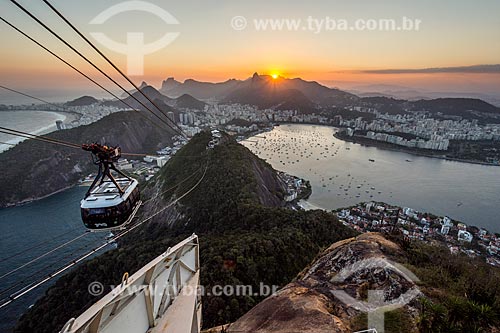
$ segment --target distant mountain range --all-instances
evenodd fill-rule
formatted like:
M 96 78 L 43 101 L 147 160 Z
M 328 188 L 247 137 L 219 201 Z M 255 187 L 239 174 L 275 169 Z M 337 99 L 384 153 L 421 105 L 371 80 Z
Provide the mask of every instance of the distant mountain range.
M 164 95 L 153 87 L 143 83 L 141 91 L 145 95 L 152 101 L 164 112 L 172 112 L 177 113 L 179 109 L 185 109 L 204 110 L 206 103 L 199 100 L 187 94 L 184 94 L 177 98 L 171 98 Z M 128 105 L 136 109 L 146 111 L 144 105 L 148 108 L 156 112 L 157 112 L 156 107 L 146 98 L 138 91 L 131 93 L 133 95 L 119 100 L 106 101 L 104 105 L 128 108 Z
M 479 99 L 465 98 L 442 98 L 427 100 L 422 99 L 415 101 L 411 101 L 386 97 L 365 97 L 360 99 L 360 104 L 367 107 L 376 107 L 379 111 L 391 114 L 395 114 L 416 111 L 427 111 L 435 115 L 450 116 L 458 116 L 471 119 L 481 119 L 485 121 L 490 121 L 497 122 L 500 115 L 500 108 Z
M 123 100 L 115 100 L 106 102 L 106 104 L 118 107 L 128 107 L 127 104 L 131 106 L 136 109 L 146 109 L 141 104 L 141 103 L 145 105 L 149 108 L 153 107 L 150 101 L 146 98 L 140 93 L 140 92 L 136 91 L 131 94 L 133 95 L 122 99 Z M 161 104 L 165 107 L 165 111 L 172 111 L 172 109 L 167 105 L 172 99 L 162 94 L 152 86 L 146 86 L 140 89 L 144 94 L 148 96 L 151 100 L 157 104 Z
M 191 79 L 186 79 L 183 84 L 171 77 L 163 82 L 159 92 L 172 97 L 178 97 L 184 94 L 188 94 L 196 98 L 201 99 L 217 98 L 221 99 L 227 96 L 228 94 L 237 89 L 238 84 L 242 81 L 233 79 L 223 82 L 218 83 L 202 82 Z
M 182 83 L 172 78 L 162 81 L 161 93 L 173 97 L 188 94 L 200 99 L 207 99 L 211 98 L 221 101 L 230 103 L 252 104 L 262 108 L 273 108 L 278 110 L 293 109 L 307 113 L 322 108 L 360 106 L 377 108 L 383 112 L 396 113 L 401 113 L 421 110 L 425 110 L 435 114 L 439 112 L 445 115 L 452 115 L 473 118 L 477 117 L 472 112 L 500 114 L 499 108 L 478 98 L 469 98 L 455 97 L 430 99 L 423 96 L 409 100 L 395 98 L 389 94 L 364 94 L 358 95 L 335 88 L 330 88 L 313 81 L 306 81 L 299 78 L 289 79 L 282 77 L 274 78 L 268 75 L 260 75 L 256 73 L 251 77 L 245 80 L 230 80 L 218 83 L 201 82 L 190 79 Z M 406 87 L 400 87 L 379 85 L 372 88 L 394 89 L 399 87 L 402 92 Z M 418 92 L 407 89 L 406 94 L 418 97 Z
M 144 81 L 142 81 L 141 86 L 140 84 L 139 89 L 142 89 L 148 86 L 148 84 Z M 123 98 L 129 97 L 129 94 L 128 93 L 124 93 L 120 96 Z M 129 93 L 131 93 L 131 94 L 137 91 L 136 89 L 132 89 L 134 90 L 130 90 Z
M 421 90 L 403 86 L 383 84 L 372 84 L 366 85 L 355 86 L 345 90 L 360 97 L 390 97 L 399 99 L 414 100 L 444 98 L 474 98 L 481 99 L 498 107 L 500 107 L 500 95 L 495 95 L 487 93 L 467 92 L 453 92 L 431 91 Z
M 273 78 L 272 76 L 255 74 L 246 80 L 237 80 L 233 79 L 218 83 L 202 82 L 191 79 L 180 82 L 171 77 L 164 81 L 159 91 L 143 81 L 140 87 L 141 91 L 145 94 L 165 112 L 173 112 L 178 114 L 181 109 L 191 109 L 203 111 L 207 103 L 203 101 L 214 100 L 223 103 L 234 103 L 254 105 L 262 109 L 267 108 L 277 110 L 297 110 L 301 113 L 322 112 L 331 108 L 347 108 L 358 106 L 373 108 L 393 114 L 424 110 L 434 114 L 440 114 L 444 116 L 460 116 L 466 118 L 498 122 L 499 108 L 483 100 L 475 98 L 458 98 L 454 97 L 433 99 L 421 98 L 414 100 L 400 99 L 384 94 L 364 94 L 360 96 L 335 88 L 330 88 L 313 81 L 308 81 L 298 78 L 289 79 L 282 77 Z M 94 103 L 98 101 L 88 96 L 67 103 L 67 105 L 84 105 Z M 137 91 L 133 91 L 132 95 L 149 108 L 155 108 L 152 104 Z M 136 109 L 144 110 L 145 108 L 130 96 L 122 100 Z M 119 107 L 128 107 L 121 101 L 114 100 L 103 102 L 107 105 L 113 105 Z M 417 94 L 417 91 L 405 91 L 409 94 Z
M 352 94 L 336 89 L 324 86 L 314 81 L 306 81 L 299 78 L 289 79 L 282 77 L 274 78 L 268 75 L 260 75 L 256 72 L 253 76 L 245 80 L 237 80 L 233 79 L 223 82 L 217 83 L 201 82 L 190 79 L 182 83 L 172 78 L 163 81 L 160 92 L 168 96 L 174 97 L 184 94 L 189 94 L 196 98 L 203 99 L 214 98 L 221 101 L 245 104 L 252 104 L 262 108 L 291 109 L 297 109 L 303 111 L 309 111 L 314 109 L 318 106 L 331 105 L 342 106 L 351 104 L 359 98 Z

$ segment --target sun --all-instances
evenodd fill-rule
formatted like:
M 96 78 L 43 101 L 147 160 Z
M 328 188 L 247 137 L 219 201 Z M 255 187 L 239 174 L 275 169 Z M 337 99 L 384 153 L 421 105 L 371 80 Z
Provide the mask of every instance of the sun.
M 277 79 L 279 76 L 279 74 L 277 73 L 272 73 L 271 76 L 273 79 Z

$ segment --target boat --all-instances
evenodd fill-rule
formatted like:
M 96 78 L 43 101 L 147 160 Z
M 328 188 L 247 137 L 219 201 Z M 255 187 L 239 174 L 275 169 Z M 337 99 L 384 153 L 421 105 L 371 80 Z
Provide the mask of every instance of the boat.
M 408 159 L 406 159 L 406 162 L 412 162 L 412 160 Z
M 375 160 L 373 159 L 369 159 L 370 162 L 375 162 Z

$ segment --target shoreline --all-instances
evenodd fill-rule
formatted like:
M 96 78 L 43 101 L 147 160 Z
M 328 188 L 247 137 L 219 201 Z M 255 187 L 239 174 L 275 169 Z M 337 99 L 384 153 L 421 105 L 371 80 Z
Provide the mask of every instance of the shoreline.
M 345 137 L 340 135 L 339 136 L 337 132 L 334 137 L 340 140 L 357 144 L 368 147 L 373 147 L 385 150 L 410 154 L 412 155 L 445 160 L 449 161 L 466 163 L 486 166 L 499 167 L 500 165 L 479 161 L 456 158 L 444 156 L 436 155 L 429 153 L 422 152 L 396 147 L 395 148 L 393 144 L 382 142 L 377 141 L 362 137 Z
M 500 164 L 494 164 L 486 162 L 474 160 L 463 159 L 437 155 L 403 148 L 404 147 L 394 147 L 394 145 L 389 143 L 377 141 L 362 137 L 351 137 L 355 139 L 338 135 L 340 131 L 336 133 L 335 132 L 334 137 L 342 141 L 354 143 L 362 145 L 362 146 L 379 148 L 379 149 L 410 154 L 415 156 L 419 156 L 438 159 L 472 164 L 478 165 L 499 167 Z M 342 128 L 337 126 L 333 126 L 329 124 L 321 124 L 306 122 L 289 122 L 276 122 L 276 124 L 281 125 L 300 125 L 323 126 L 333 128 L 340 130 Z M 252 134 L 247 136 L 246 136 L 245 140 L 249 139 L 256 134 Z
M 494 221 L 494 217 L 490 217 L 491 214 L 487 214 L 488 218 L 480 218 L 485 221 L 479 221 L 477 217 L 473 218 L 469 217 L 471 209 L 474 210 L 474 206 L 470 206 L 467 212 L 459 211 L 454 209 L 456 203 L 464 201 L 463 199 L 451 200 L 451 205 L 433 204 L 432 202 L 424 201 L 429 204 L 423 204 L 417 200 L 407 200 L 401 201 L 397 197 L 389 198 L 387 192 L 385 197 L 375 197 L 371 200 L 376 201 L 392 203 L 392 205 L 414 207 L 418 210 L 424 212 L 431 212 L 443 216 L 447 215 L 451 218 L 458 221 L 465 221 L 464 223 L 471 226 L 476 226 L 484 228 L 488 230 L 497 232 L 498 226 L 490 222 Z M 332 188 L 332 194 L 324 193 L 318 187 L 322 184 L 311 181 L 314 185 L 312 191 L 320 195 L 316 198 L 314 194 L 310 197 L 313 198 L 313 202 L 306 200 L 300 200 L 294 205 L 299 209 L 301 208 L 305 210 L 320 209 L 327 212 L 349 206 L 355 203 L 371 201 L 369 197 L 363 197 L 359 199 L 351 199 L 346 206 L 343 202 L 333 203 L 329 203 L 326 197 L 330 194 L 330 199 L 334 202 L 338 192 L 335 192 Z M 461 170 L 469 165 L 476 165 L 497 166 L 495 165 L 480 163 L 474 163 L 470 161 L 464 161 L 436 156 L 426 156 L 426 154 L 417 154 L 386 147 L 380 147 L 380 152 L 387 150 L 409 154 L 398 158 L 403 161 L 401 165 L 405 164 L 404 159 L 409 159 L 417 163 L 418 159 L 412 159 L 410 155 L 426 157 L 430 157 L 465 163 L 460 168 L 457 162 L 455 166 Z M 339 127 L 324 125 L 316 125 L 287 122 L 284 126 L 297 126 L 306 125 L 306 127 L 313 126 L 323 127 L 326 131 L 328 127 L 329 137 L 333 136 L 339 140 L 338 144 L 345 145 L 344 142 L 350 142 L 342 137 L 338 139 L 335 133 Z M 295 169 L 280 168 L 281 164 L 276 164 L 273 168 L 294 174 Z M 483 168 L 486 174 L 496 173 L 497 169 L 489 168 Z M 309 176 L 300 173 L 300 177 L 306 179 L 315 179 L 311 171 Z M 268 160 L 272 157 L 258 155 L 262 158 L 268 158 L 267 162 L 270 163 L 275 160 Z M 252 135 L 248 135 L 247 138 L 250 142 L 254 140 Z M 361 146 L 368 146 L 370 145 L 355 142 Z M 312 127 L 307 131 L 315 131 Z M 250 148 L 252 144 L 244 144 Z M 281 127 L 275 127 L 276 131 Z M 441 163 L 439 162 L 434 162 L 430 161 L 430 163 Z M 316 199 L 318 204 L 315 203 Z
M 327 213 L 335 214 L 343 210 L 349 209 L 371 202 L 377 205 L 382 204 L 402 209 L 403 207 L 396 204 L 389 203 L 387 202 L 374 200 L 366 202 L 365 201 L 361 201 L 354 205 L 332 209 L 331 210 L 321 207 L 310 202 L 306 199 L 302 199 L 297 202 L 297 206 L 307 211 L 312 210 L 321 210 Z M 458 219 L 450 218 L 451 220 L 465 225 L 470 228 L 483 229 L 487 231 L 491 234 L 497 234 L 496 232 L 492 232 L 487 228 L 472 224 L 464 222 Z M 430 216 L 443 217 L 432 212 L 426 211 L 421 211 L 415 210 L 410 207 L 414 211 L 422 214 L 426 214 Z
M 67 186 L 63 188 L 50 193 L 43 196 L 27 199 L 15 203 L 4 205 L 5 206 L 0 206 L 0 209 L 19 207 L 47 198 L 51 196 L 65 191 L 74 188 L 78 186 L 78 184 L 74 185 Z
M 52 123 L 42 127 L 37 128 L 36 130 L 26 131 L 33 135 L 42 135 L 57 131 L 57 128 L 55 122 L 60 120 L 66 122 L 70 116 L 66 114 L 55 111 L 33 110 L 19 110 L 15 111 L 7 111 L 10 112 L 37 112 L 52 113 L 56 119 Z M 5 144 L 0 144 L 0 153 L 4 152 L 8 150 L 18 144 L 29 139 L 22 137 L 16 137 L 5 141 Z

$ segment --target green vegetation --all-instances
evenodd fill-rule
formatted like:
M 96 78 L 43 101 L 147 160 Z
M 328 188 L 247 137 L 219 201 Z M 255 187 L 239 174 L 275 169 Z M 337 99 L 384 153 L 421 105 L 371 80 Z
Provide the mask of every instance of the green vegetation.
M 334 216 L 323 211 L 295 211 L 282 207 L 283 189 L 275 172 L 268 164 L 228 137 L 223 138 L 221 144 L 212 149 L 205 149 L 211 135 L 205 131 L 192 139 L 144 188 L 144 198 L 157 196 L 142 209 L 142 217 L 149 216 L 194 186 L 204 173 L 204 178 L 198 187 L 174 207 L 160 214 L 149 223 L 132 232 L 121 242 L 120 247 L 87 262 L 63 277 L 22 317 L 15 332 L 55 332 L 70 318 L 77 316 L 97 300 L 87 292 L 88 283 L 99 281 L 105 285 L 116 285 L 124 272 L 132 273 L 174 244 L 195 232 L 200 236 L 201 282 L 208 292 L 215 285 L 250 285 L 257 291 L 260 283 L 283 286 L 294 279 L 323 249 L 336 241 L 354 236 L 354 232 L 340 224 Z M 500 309 L 500 273 L 498 269 L 468 257 L 450 255 L 447 249 L 423 244 L 419 242 L 409 243 L 396 236 L 389 236 L 400 244 L 405 251 L 390 255 L 391 259 L 403 263 L 421 279 L 420 288 L 427 297 L 413 302 L 420 312 L 411 316 L 401 309 L 386 314 L 387 332 L 406 332 L 416 324 L 422 332 L 488 332 L 490 324 L 498 326 Z M 203 296 L 203 327 L 211 327 L 236 320 L 264 298 L 254 296 Z M 363 316 L 353 318 L 353 327 L 362 326 Z
M 487 162 L 489 163 L 500 164 L 500 142 L 491 140 L 471 141 L 451 140 L 449 149 L 446 155 L 449 157 L 475 161 Z
M 165 191 L 162 198 L 157 198 L 143 208 L 142 215 L 148 216 L 168 203 L 171 197 L 180 196 L 195 184 L 206 169 L 205 178 L 195 190 L 181 201 L 171 212 L 166 212 L 128 235 L 119 248 L 87 262 L 60 279 L 20 320 L 15 332 L 55 332 L 70 318 L 77 316 L 98 299 L 88 295 L 87 287 L 90 282 L 99 281 L 105 285 L 116 285 L 125 271 L 132 273 L 170 246 L 195 232 L 200 236 L 201 282 L 208 291 L 215 285 L 251 285 L 258 290 L 260 283 L 282 286 L 289 282 L 325 247 L 338 240 L 353 236 L 354 232 L 341 224 L 331 215 L 321 211 L 294 211 L 282 207 L 283 190 L 274 170 L 265 162 L 259 159 L 246 148 L 226 136 L 214 150 L 205 149 L 211 135 L 205 132 L 196 136 L 149 182 L 144 190 L 145 197 Z M 251 296 L 231 297 L 205 296 L 203 300 L 203 320 L 205 328 L 235 320 L 264 298 Z M 168 189 L 182 180 L 186 181 L 170 191 Z M 186 180 L 194 172 L 198 176 Z M 179 216 L 173 223 L 172 215 Z
M 482 123 L 498 123 L 498 116 L 500 112 L 500 108 L 479 99 L 469 98 L 440 98 L 428 100 L 424 100 L 410 101 L 402 99 L 396 99 L 388 97 L 378 96 L 380 97 L 365 97 L 360 99 L 360 103 L 364 106 L 376 108 L 382 113 L 397 114 L 403 114 L 407 112 L 418 111 L 427 111 L 435 116 L 447 119 L 459 119 L 458 116 L 467 119 L 477 119 Z
M 494 115 L 492 116 L 500 114 L 500 109 L 480 99 L 468 98 L 437 98 L 439 99 L 413 101 L 408 103 L 411 109 L 416 111 L 425 110 L 435 114 L 441 114 L 444 116 L 450 116 L 450 115 L 462 117 L 466 119 L 479 119 L 484 121 L 494 119 L 493 117 L 489 118 L 487 114 Z M 477 114 L 481 112 L 485 114 Z
M 412 301 L 409 305 L 417 309 L 417 313 L 400 308 L 385 314 L 385 331 L 389 333 L 414 332 L 416 326 L 421 333 L 491 332 L 500 325 L 500 287 L 498 283 L 500 279 L 500 269 L 489 265 L 479 259 L 470 258 L 464 255 L 452 255 L 446 247 L 429 245 L 419 241 L 408 242 L 399 235 L 385 234 L 387 238 L 400 244 L 404 251 L 393 256 L 392 260 L 403 264 L 419 278 L 418 286 L 425 296 Z M 360 314 L 351 319 L 352 329 L 356 331 L 367 329 L 367 314 Z
M 420 315 L 418 323 L 421 332 L 490 332 L 491 328 L 500 326 L 500 269 L 489 265 L 479 259 L 470 258 L 464 255 L 451 255 L 446 247 L 428 245 L 420 242 L 415 242 L 410 244 L 404 243 L 406 266 L 421 279 L 420 288 L 427 298 L 420 299 Z
M 401 308 L 385 313 L 384 318 L 384 325 L 385 333 L 404 333 L 402 332 L 414 333 L 414 328 L 415 328 L 412 316 L 403 308 Z M 353 318 L 351 321 L 351 327 L 353 331 L 360 331 L 368 329 L 367 325 L 368 317 L 366 313 L 361 313 Z

